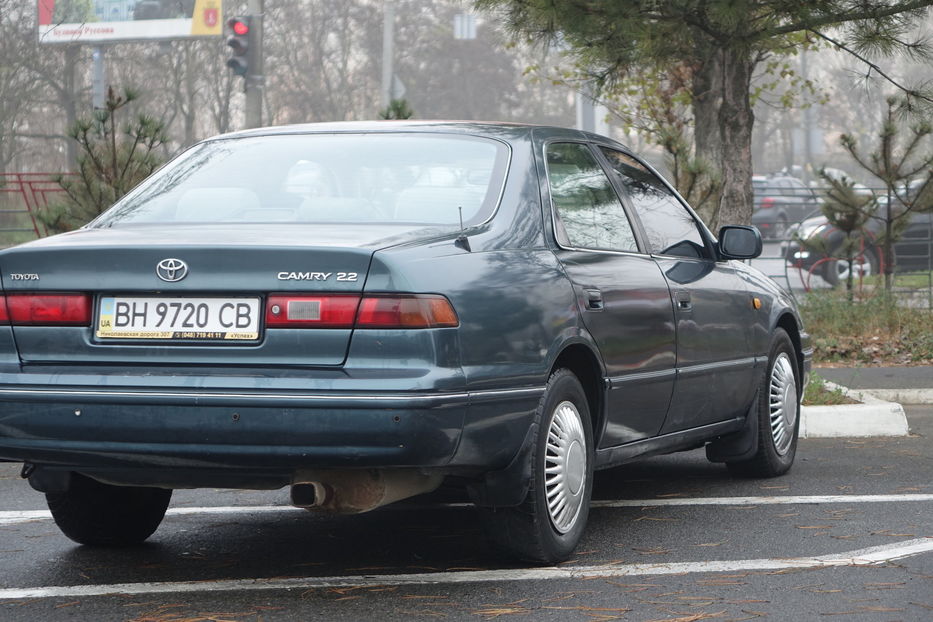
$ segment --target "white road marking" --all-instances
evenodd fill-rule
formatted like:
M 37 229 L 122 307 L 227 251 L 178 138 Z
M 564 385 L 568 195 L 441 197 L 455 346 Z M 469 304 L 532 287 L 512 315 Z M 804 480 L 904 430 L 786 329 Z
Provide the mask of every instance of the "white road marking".
M 892 494 L 890 495 L 877 495 L 771 496 L 727 497 L 697 498 L 673 498 L 629 500 L 593 501 L 592 507 L 610 508 L 623 507 L 677 506 L 708 505 L 735 506 L 744 505 L 826 504 L 847 503 L 863 503 L 920 502 L 933 501 L 933 494 Z
M 737 497 L 639 499 L 633 500 L 594 500 L 590 506 L 597 508 L 647 507 L 662 506 L 729 506 L 809 504 L 867 503 L 928 502 L 933 501 L 933 494 L 895 494 L 890 495 L 843 495 L 813 496 L 759 496 Z M 239 506 L 191 507 L 181 507 L 171 508 L 166 512 L 166 516 L 200 515 L 205 514 L 251 514 L 297 512 L 306 511 L 292 506 L 267 505 L 259 506 Z M 47 510 L 32 510 L 30 511 L 0 511 L 0 526 L 42 520 L 51 520 L 51 513 Z M 440 504 L 432 507 L 472 507 L 468 502 L 461 504 Z
M 176 516 L 210 514 L 251 514 L 293 512 L 306 512 L 301 508 L 283 505 L 279 506 L 254 506 L 245 505 L 241 506 L 184 507 L 169 508 L 165 516 Z M 47 510 L 36 510 L 34 511 L 0 511 L 0 526 L 42 520 L 51 520 L 51 513 Z
M 878 565 L 920 554 L 933 551 L 933 538 L 921 538 L 827 556 L 747 560 L 593 566 L 570 566 L 505 570 L 485 570 L 406 574 L 227 580 L 211 581 L 140 583 L 0 589 L 0 599 L 76 598 L 117 594 L 136 595 L 198 593 L 271 590 L 308 589 L 333 587 L 386 586 L 479 583 L 510 581 L 525 581 L 667 575 L 690 573 L 775 571 L 793 569 L 815 569 L 833 567 Z

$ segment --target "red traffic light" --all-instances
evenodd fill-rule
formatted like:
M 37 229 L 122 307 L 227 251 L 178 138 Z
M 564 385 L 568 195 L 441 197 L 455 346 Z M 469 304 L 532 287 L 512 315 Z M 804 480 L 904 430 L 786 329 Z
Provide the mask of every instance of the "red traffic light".
M 242 18 L 232 18 L 228 20 L 228 26 L 235 35 L 242 36 L 249 34 L 250 27 L 249 22 Z

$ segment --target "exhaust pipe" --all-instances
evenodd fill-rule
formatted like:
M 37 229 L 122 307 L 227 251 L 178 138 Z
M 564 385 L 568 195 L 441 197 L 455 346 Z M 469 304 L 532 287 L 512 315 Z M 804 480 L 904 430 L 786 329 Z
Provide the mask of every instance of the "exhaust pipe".
M 415 471 L 370 469 L 366 470 L 324 471 L 304 471 L 296 474 L 291 485 L 290 495 L 292 505 L 310 510 L 341 514 L 352 514 L 366 512 L 393 502 L 437 489 L 443 480 L 443 475 L 437 474 L 426 475 Z
M 291 486 L 290 493 L 291 504 L 294 506 L 308 509 L 325 504 L 329 498 L 333 496 L 333 492 L 326 485 L 319 482 L 297 483 Z

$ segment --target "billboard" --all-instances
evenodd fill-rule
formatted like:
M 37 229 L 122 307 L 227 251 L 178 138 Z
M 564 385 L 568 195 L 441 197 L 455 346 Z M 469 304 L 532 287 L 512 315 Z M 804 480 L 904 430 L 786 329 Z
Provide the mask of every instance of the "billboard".
M 161 40 L 197 37 L 219 36 L 223 34 L 222 0 L 38 0 L 39 41 L 43 43 L 96 43 L 122 41 Z

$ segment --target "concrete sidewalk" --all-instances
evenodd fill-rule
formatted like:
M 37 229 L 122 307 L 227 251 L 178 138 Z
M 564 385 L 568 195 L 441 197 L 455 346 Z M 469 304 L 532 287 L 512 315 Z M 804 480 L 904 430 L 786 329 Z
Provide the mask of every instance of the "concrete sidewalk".
M 867 393 L 883 400 L 905 404 L 933 404 L 933 366 L 902 367 L 857 367 L 835 368 L 817 368 L 813 370 L 817 375 L 836 384 Z

